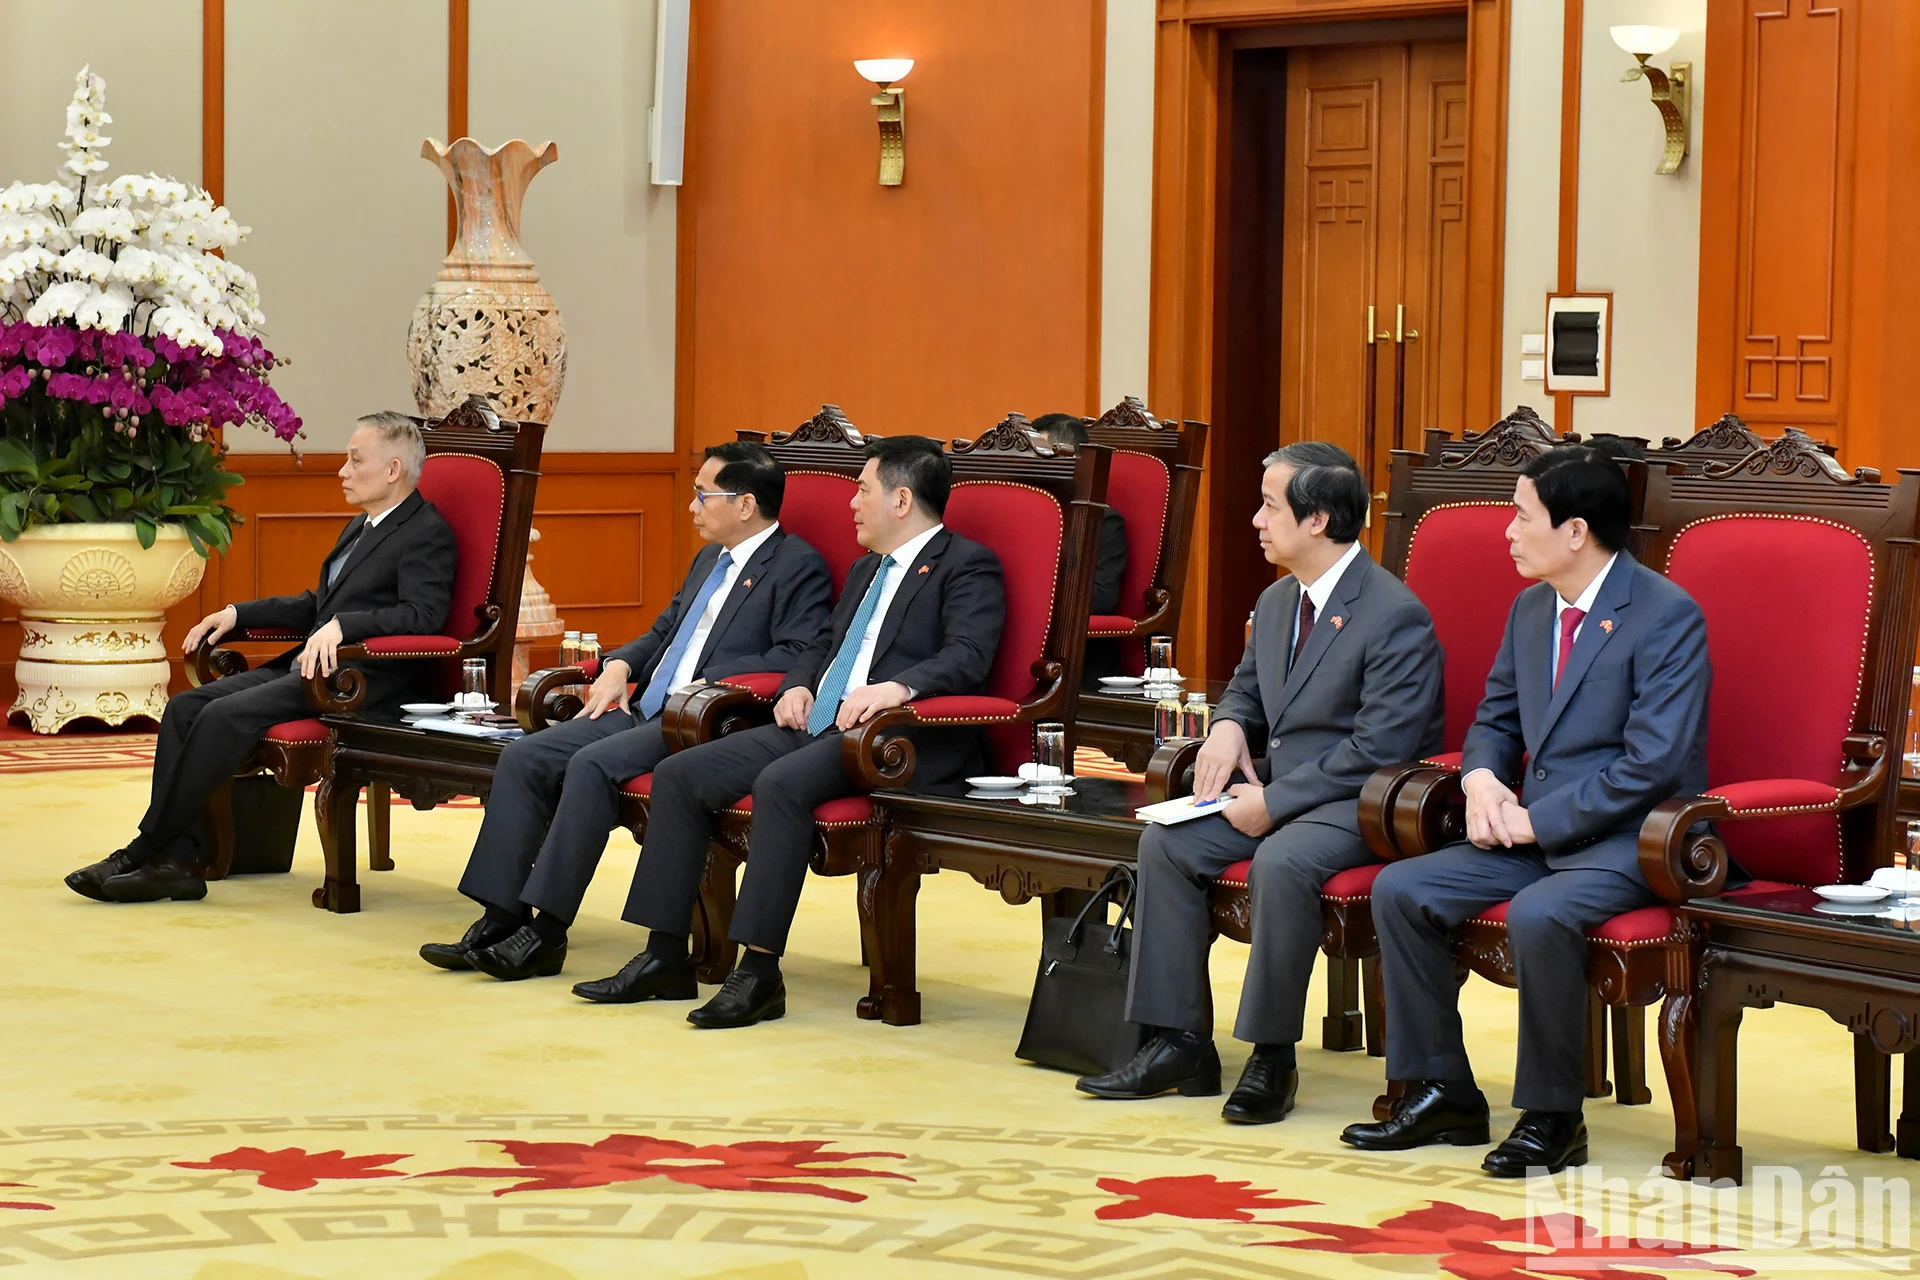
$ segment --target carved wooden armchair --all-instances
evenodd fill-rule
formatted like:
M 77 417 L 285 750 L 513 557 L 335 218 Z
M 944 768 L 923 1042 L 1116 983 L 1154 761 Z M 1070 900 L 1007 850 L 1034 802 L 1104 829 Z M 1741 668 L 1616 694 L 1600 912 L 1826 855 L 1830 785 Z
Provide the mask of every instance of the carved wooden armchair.
M 1052 449 L 1014 413 L 984 436 L 952 445 L 954 480 L 944 520 L 947 527 L 992 549 L 1001 560 L 1007 595 L 1007 621 L 984 696 L 926 698 L 876 716 L 843 738 L 844 765 L 870 789 L 907 786 L 912 781 L 914 751 L 898 730 L 909 724 L 986 725 L 995 767 L 1009 773 L 1031 758 L 1031 725 L 1039 720 L 1071 720 L 1077 697 L 1100 514 L 1110 452 L 1102 446 Z M 829 802 L 817 808 L 814 871 L 826 875 L 859 874 L 858 903 L 871 991 L 858 1002 L 858 1015 L 906 1026 L 920 1021 L 915 981 L 915 897 L 923 867 L 891 855 L 870 798 L 857 795 Z M 730 964 L 734 949 L 725 939 L 733 902 L 734 869 L 746 858 L 752 811 L 750 796 L 720 815 L 695 927 L 706 938 L 703 966 Z M 775 677 L 761 690 L 742 677 L 689 693 L 678 708 L 680 739 L 703 741 L 737 727 L 768 721 Z
M 1123 670 L 1136 674 L 1144 669 L 1145 636 L 1177 631 L 1190 548 L 1194 530 L 1208 424 L 1156 419 L 1138 398 L 1128 396 L 1088 426 L 1091 441 L 1114 450 L 1106 499 L 1126 520 L 1128 559 L 1121 586 L 1119 614 L 1093 616 L 1088 623 L 1088 638 L 1121 641 Z
M 1614 918 L 1589 933 L 1588 979 L 1599 1003 L 1612 1008 L 1618 1100 L 1645 1103 L 1643 1008 L 1665 998 L 1661 1038 L 1679 1128 L 1693 1125 L 1688 1023 L 1694 944 L 1676 928 L 1672 904 L 1722 891 L 1732 858 L 1756 879 L 1735 893 L 1862 879 L 1891 858 L 1897 799 L 1897 760 L 1920 621 L 1915 535 L 1920 513 L 1920 473 L 1904 472 L 1893 486 L 1865 468 L 1849 477 L 1810 437 L 1790 428 L 1784 437 L 1736 462 L 1712 464 L 1691 475 L 1679 463 L 1652 469 L 1636 534 L 1638 556 L 1693 594 L 1705 613 L 1715 681 L 1709 705 L 1708 792 L 1663 802 L 1648 818 L 1640 834 L 1641 871 L 1664 902 Z M 1368 784 L 1386 858 L 1416 856 L 1462 838 L 1464 807 L 1456 771 L 1416 766 Z M 1477 973 L 1510 986 L 1513 982 L 1502 903 L 1465 925 L 1456 954 Z M 1873 1050 L 1858 1045 L 1864 1072 Z
M 388 636 L 339 647 L 343 662 L 375 657 L 437 660 L 445 693 L 457 691 L 462 660 L 479 657 L 488 663 L 491 695 L 503 705 L 510 699 L 511 656 L 545 424 L 502 420 L 484 400 L 475 396 L 440 420 L 420 420 L 428 453 L 418 489 L 454 528 L 458 559 L 445 635 Z M 270 771 L 282 786 L 303 787 L 325 779 L 329 733 L 316 717 L 273 726 L 241 774 Z M 344 665 L 331 677 L 308 680 L 308 700 L 317 713 L 353 713 L 365 696 L 364 676 Z M 206 810 L 213 878 L 224 877 L 231 863 L 233 844 L 229 788 L 214 794 Z M 327 882 L 314 892 L 314 905 L 342 912 L 358 911 L 358 888 L 335 875 L 333 844 L 322 822 L 322 842 L 328 858 Z M 390 870 L 386 788 L 369 788 L 370 869 Z M 232 649 L 204 647 L 193 656 L 197 682 L 247 670 L 247 658 Z M 229 634 L 224 640 L 303 642 L 304 636 L 251 632 Z M 420 807 L 431 807 L 431 798 L 412 797 Z
M 1438 762 L 1456 763 L 1499 645 L 1512 599 L 1527 583 L 1514 571 L 1503 531 L 1511 518 L 1513 484 L 1522 465 L 1560 440 L 1525 406 L 1486 431 L 1473 434 L 1473 446 L 1465 449 L 1438 430 L 1428 432 L 1425 452 L 1396 451 L 1392 463 L 1382 562 L 1428 605 L 1445 655 L 1445 722 Z M 1370 904 L 1371 884 L 1384 862 L 1336 873 L 1322 888 L 1325 953 L 1330 961 L 1322 1047 L 1342 1051 L 1366 1047 L 1373 1056 L 1383 1053 L 1375 939 Z M 1244 943 L 1251 942 L 1249 860 L 1232 865 L 1216 880 L 1212 892 L 1214 930 Z M 1158 793 L 1185 794 L 1198 742 L 1163 748 L 1150 768 L 1150 786 Z M 1360 817 L 1364 830 L 1370 801 L 1363 794 Z

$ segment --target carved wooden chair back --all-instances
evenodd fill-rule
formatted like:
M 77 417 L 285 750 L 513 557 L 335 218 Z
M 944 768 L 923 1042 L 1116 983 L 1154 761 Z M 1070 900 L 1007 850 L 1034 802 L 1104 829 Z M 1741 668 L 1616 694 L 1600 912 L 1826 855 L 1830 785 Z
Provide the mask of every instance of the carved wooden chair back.
M 1644 517 L 1648 562 L 1690 592 L 1706 614 L 1714 682 L 1709 708 L 1709 785 L 1739 813 L 1778 814 L 1719 824 L 1730 856 L 1757 878 L 1805 884 L 1861 879 L 1892 860 L 1899 768 L 1920 619 L 1920 563 L 1915 540 L 1920 513 L 1920 472 L 1902 470 L 1891 484 L 1865 467 L 1849 475 L 1811 438 L 1791 427 L 1782 437 L 1734 462 L 1714 464 L 1692 474 L 1672 465 L 1651 475 Z
M 787 472 L 780 522 L 787 531 L 811 544 L 827 561 L 836 603 L 851 566 L 866 550 L 857 542 L 849 504 L 857 487 L 857 478 L 864 465 L 864 447 L 870 437 L 857 430 L 838 406 L 828 404 L 812 418 L 790 432 L 738 431 L 738 439 L 764 444 Z
M 1194 529 L 1208 426 L 1205 422 L 1158 420 L 1137 397 L 1128 396 L 1089 425 L 1090 442 L 1113 449 L 1106 500 L 1126 521 L 1128 560 L 1121 584 L 1119 613 L 1091 618 L 1089 636 L 1123 640 L 1122 667 L 1135 673 L 1144 668 L 1144 636 L 1177 632 L 1187 566 Z

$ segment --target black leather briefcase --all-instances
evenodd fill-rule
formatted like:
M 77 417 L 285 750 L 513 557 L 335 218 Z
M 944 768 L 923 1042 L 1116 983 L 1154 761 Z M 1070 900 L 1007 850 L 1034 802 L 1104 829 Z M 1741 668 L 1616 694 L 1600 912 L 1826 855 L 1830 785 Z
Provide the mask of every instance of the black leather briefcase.
M 1117 863 L 1077 916 L 1052 918 L 1044 926 L 1042 955 L 1023 1033 L 1015 1055 L 1023 1060 L 1080 1074 L 1102 1074 L 1122 1068 L 1144 1044 L 1149 1028 L 1125 1020 L 1125 1008 L 1131 961 L 1131 918 L 1135 887 L 1133 869 Z M 1117 920 L 1108 924 L 1109 907 L 1118 908 Z
M 229 875 L 288 873 L 291 869 L 306 792 L 300 788 L 281 787 L 269 773 L 261 773 L 235 779 L 230 793 L 235 845 Z

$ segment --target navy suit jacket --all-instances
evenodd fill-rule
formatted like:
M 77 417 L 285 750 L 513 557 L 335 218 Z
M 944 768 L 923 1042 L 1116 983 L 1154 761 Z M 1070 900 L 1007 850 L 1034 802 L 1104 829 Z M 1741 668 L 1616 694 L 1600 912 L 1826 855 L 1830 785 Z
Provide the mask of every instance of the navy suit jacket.
M 1706 736 L 1710 671 L 1704 614 L 1683 589 L 1621 552 L 1613 563 L 1555 687 L 1551 673 L 1558 642 L 1554 588 L 1542 581 L 1517 596 L 1474 723 L 1464 741 L 1462 775 L 1483 767 L 1520 792 L 1541 851 L 1552 869 L 1606 868 L 1639 878 L 1636 837 L 1647 814 L 1666 798 L 1702 792 L 1707 785 Z
M 785 672 L 828 622 L 832 584 L 823 558 L 809 543 L 781 528 L 769 535 L 738 573 L 707 636 L 695 669 L 696 678 L 712 680 L 748 672 Z M 708 543 L 697 553 L 681 586 L 649 631 L 604 656 L 628 663 L 631 681 L 644 690 L 723 548 L 717 543 Z

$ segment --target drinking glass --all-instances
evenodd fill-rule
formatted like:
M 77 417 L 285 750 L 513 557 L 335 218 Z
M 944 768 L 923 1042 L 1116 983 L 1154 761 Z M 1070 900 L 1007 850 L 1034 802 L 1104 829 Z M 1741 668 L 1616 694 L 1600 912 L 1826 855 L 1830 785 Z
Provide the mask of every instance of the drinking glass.
M 462 665 L 462 703 L 484 703 L 487 698 L 487 672 L 486 661 L 481 658 L 464 659 Z
M 1170 680 L 1173 666 L 1173 642 L 1170 636 L 1161 635 L 1148 637 L 1148 682 L 1164 682 Z
M 1038 794 L 1063 794 L 1069 791 L 1064 726 L 1056 721 L 1036 724 L 1034 761 L 1036 766 L 1036 777 L 1028 790 Z

